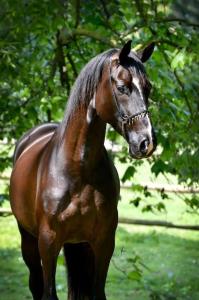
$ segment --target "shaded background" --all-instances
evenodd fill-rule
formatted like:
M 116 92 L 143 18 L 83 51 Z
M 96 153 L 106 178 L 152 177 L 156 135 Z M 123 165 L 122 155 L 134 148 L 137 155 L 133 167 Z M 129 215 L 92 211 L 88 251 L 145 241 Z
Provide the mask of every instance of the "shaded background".
M 80 70 L 93 56 L 111 47 L 121 47 L 125 41 L 132 39 L 132 46 L 137 49 L 144 46 L 152 41 L 156 41 L 156 50 L 147 66 L 148 74 L 153 84 L 153 92 L 151 96 L 151 110 L 161 148 L 161 155 L 154 156 L 152 163 L 152 171 L 157 174 L 164 171 L 178 175 L 180 181 L 190 183 L 197 182 L 199 166 L 198 154 L 199 127 L 198 74 L 198 1 L 160 1 L 156 0 L 138 1 L 64 1 L 60 0 L 46 1 L 28 0 L 6 1 L 2 0 L 0 14 L 0 57 L 1 61 L 0 72 L 0 138 L 9 140 L 8 147 L 12 147 L 12 141 L 18 138 L 29 128 L 39 123 L 54 120 L 60 120 L 72 85 Z M 5 148 L 1 150 L 1 171 L 9 165 L 10 157 Z M 118 137 L 109 131 L 108 138 L 117 142 Z

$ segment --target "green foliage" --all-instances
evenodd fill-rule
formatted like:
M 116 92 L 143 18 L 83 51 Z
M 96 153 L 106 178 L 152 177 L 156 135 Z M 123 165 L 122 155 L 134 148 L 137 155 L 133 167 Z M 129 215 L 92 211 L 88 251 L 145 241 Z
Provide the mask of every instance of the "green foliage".
M 134 48 L 138 49 L 152 41 L 156 41 L 156 49 L 152 57 L 146 66 L 149 77 L 153 85 L 150 108 L 155 129 L 156 129 L 159 147 L 157 153 L 151 160 L 151 169 L 156 175 L 169 172 L 178 176 L 180 182 L 185 182 L 189 184 L 198 183 L 199 173 L 199 116 L 198 87 L 199 78 L 198 65 L 198 24 L 191 13 L 196 8 L 193 1 L 187 18 L 178 2 L 170 0 L 160 1 L 129 1 L 125 0 L 111 1 L 44 1 L 20 1 L 2 0 L 0 16 L 0 112 L 0 140 L 4 140 L 8 144 L 7 148 L 0 147 L 0 171 L 11 165 L 11 149 L 15 141 L 29 128 L 39 123 L 54 120 L 58 121 L 62 119 L 64 110 L 71 87 L 79 71 L 93 56 L 111 47 L 120 47 L 127 39 L 132 39 Z M 109 127 L 107 137 L 113 143 L 122 145 L 122 150 L 118 155 L 120 162 L 129 162 L 127 148 L 124 141 Z M 134 166 L 129 167 L 124 174 L 123 181 L 131 178 L 140 162 L 134 162 Z
M 140 203 L 141 199 L 142 201 L 141 197 L 137 197 L 129 202 L 131 203 L 129 204 L 132 204 L 136 207 L 138 207 Z
M 133 176 L 136 170 L 134 166 L 130 165 L 132 166 L 127 167 L 127 169 L 126 169 L 124 174 L 122 178 L 122 182 L 124 182 L 128 180 L 132 179 Z
M 192 212 L 199 214 L 199 197 L 196 195 L 194 195 L 190 198 L 185 198 L 185 203 L 188 205 L 189 209 L 188 211 L 194 213 Z
M 0 194 L 0 208 L 2 206 L 4 201 L 9 199 L 9 198 L 8 194 Z

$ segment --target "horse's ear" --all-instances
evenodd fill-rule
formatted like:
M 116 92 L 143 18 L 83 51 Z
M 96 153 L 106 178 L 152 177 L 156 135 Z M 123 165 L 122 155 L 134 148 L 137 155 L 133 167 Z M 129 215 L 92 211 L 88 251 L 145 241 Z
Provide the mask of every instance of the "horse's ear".
M 123 47 L 120 52 L 119 56 L 119 60 L 120 64 L 126 63 L 125 62 L 127 58 L 129 53 L 130 53 L 131 49 L 131 40 L 129 40 Z
M 151 44 L 150 44 L 142 50 L 141 50 L 136 53 L 137 55 L 143 63 L 147 61 L 150 57 L 152 54 L 154 50 L 155 44 L 153 41 Z

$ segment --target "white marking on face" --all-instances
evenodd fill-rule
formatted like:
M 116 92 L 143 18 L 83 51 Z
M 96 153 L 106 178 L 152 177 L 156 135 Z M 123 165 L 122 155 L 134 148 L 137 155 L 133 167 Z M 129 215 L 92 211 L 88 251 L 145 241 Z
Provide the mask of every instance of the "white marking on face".
M 36 144 L 40 142 L 42 140 L 53 134 L 54 134 L 54 132 L 50 132 L 52 133 L 49 133 L 39 138 L 38 138 L 26 148 L 22 152 L 19 157 L 18 159 L 24 154 L 31 148 Z
M 133 82 L 134 84 L 137 88 L 142 99 L 143 100 L 144 100 L 142 92 L 140 83 L 138 78 L 137 77 L 133 77 Z

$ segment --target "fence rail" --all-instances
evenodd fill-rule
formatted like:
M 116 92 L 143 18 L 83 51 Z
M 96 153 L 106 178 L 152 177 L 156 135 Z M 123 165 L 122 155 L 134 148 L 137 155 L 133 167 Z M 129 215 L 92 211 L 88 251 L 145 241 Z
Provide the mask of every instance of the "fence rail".
M 119 223 L 123 224 L 127 224 L 130 225 L 130 224 L 134 225 L 151 226 L 156 226 L 170 228 L 178 229 L 193 230 L 197 231 L 199 230 L 199 226 L 197 225 L 188 225 L 174 224 L 170 222 L 163 221 L 157 220 L 153 220 L 137 219 L 133 219 L 120 217 L 119 219 Z
M 180 194 L 190 193 L 199 194 L 199 187 L 184 187 L 180 185 L 161 184 L 149 183 L 145 183 L 147 184 L 139 184 L 139 186 L 143 188 L 147 188 L 150 191 L 163 191 L 167 193 L 182 193 Z M 131 184 L 124 184 L 120 186 L 122 187 L 121 188 L 129 189 L 133 189 L 133 185 Z M 0 180 L 7 181 L 9 181 L 9 177 L 0 175 Z
M 199 193 L 199 187 L 186 187 L 179 185 L 161 184 L 149 183 L 145 183 L 147 184 L 139 184 L 139 186 L 143 188 L 147 188 L 147 190 L 152 191 L 159 191 L 159 192 L 163 191 L 167 193 L 178 193 L 182 194 L 189 193 L 195 194 Z M 133 185 L 131 184 L 124 184 L 120 186 L 122 187 L 121 188 L 129 189 L 133 189 Z
M 197 231 L 199 230 L 199 226 L 197 225 L 186 225 L 172 224 L 174 223 L 158 220 L 151 220 L 139 219 L 135 219 L 120 217 L 119 219 L 119 223 L 122 224 L 135 225 L 150 226 L 154 226 L 179 229 L 189 230 L 193 230 Z M 4 216 L 4 217 L 12 215 L 12 211 L 8 208 L 0 208 L 0 217 Z

